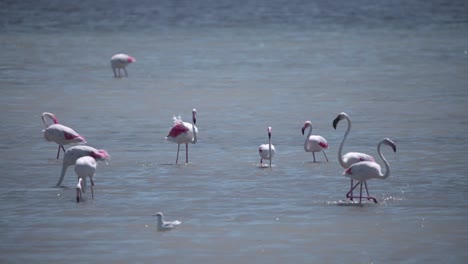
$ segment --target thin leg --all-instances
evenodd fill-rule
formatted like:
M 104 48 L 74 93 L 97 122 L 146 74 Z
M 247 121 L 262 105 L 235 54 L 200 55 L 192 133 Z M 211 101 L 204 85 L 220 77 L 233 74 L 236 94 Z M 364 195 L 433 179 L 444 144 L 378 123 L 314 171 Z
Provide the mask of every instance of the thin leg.
M 369 195 L 368 189 L 366 181 L 364 181 L 365 187 L 367 194 L 367 198 L 368 200 L 372 200 L 375 202 L 373 203 L 378 203 L 376 199 L 376 198 L 373 197 Z
M 270 169 L 272 166 L 272 160 L 270 156 L 269 165 Z
M 188 144 L 184 144 L 186 145 L 186 163 L 188 163 Z
M 360 186 L 360 193 L 359 200 L 359 204 L 361 204 L 362 196 L 362 185 L 363 185 L 361 181 Z
M 179 163 L 178 162 L 178 158 L 179 154 L 180 144 L 178 144 L 177 152 L 176 163 L 175 164 Z
M 353 198 L 353 179 L 351 179 L 350 192 L 350 196 L 351 196 L 350 200 L 352 201 L 353 200 L 352 196 Z
M 351 201 L 353 197 L 352 194 L 353 190 L 359 185 L 359 182 L 353 186 L 352 184 L 350 191 L 346 194 L 346 197 L 351 199 Z
M 118 77 L 117 76 L 116 68 L 114 67 L 112 67 L 114 75 L 114 77 Z
M 315 152 L 312 152 L 313 156 L 314 164 L 316 161 L 315 156 Z
M 90 177 L 91 187 L 92 198 L 94 199 L 93 189 L 94 183 L 93 179 L 91 178 L 93 177 Z
M 59 145 L 56 158 L 58 161 L 60 152 L 61 148 L 61 145 Z
M 323 153 L 325 157 L 327 162 L 328 162 L 328 159 L 324 151 L 323 152 Z
M 125 76 L 128 77 L 128 72 L 127 74 L 126 68 L 123 68 L 124 72 L 125 72 Z
M 260 161 L 260 165 L 263 166 L 263 159 L 261 157 Z

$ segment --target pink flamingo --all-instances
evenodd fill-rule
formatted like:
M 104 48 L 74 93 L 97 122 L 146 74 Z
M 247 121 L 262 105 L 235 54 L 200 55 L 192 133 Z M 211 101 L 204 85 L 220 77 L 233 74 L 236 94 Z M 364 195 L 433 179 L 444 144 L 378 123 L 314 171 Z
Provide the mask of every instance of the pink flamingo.
M 91 186 L 91 191 L 92 197 L 94 200 L 93 188 L 94 184 L 93 177 L 94 177 L 97 166 L 96 160 L 93 157 L 89 156 L 84 156 L 76 160 L 75 166 L 74 170 L 78 177 L 78 183 L 76 187 L 76 189 L 77 193 L 76 198 L 78 204 L 80 202 L 82 191 L 84 194 L 87 186 L 86 182 L 86 178 L 89 177 L 90 178 Z
M 114 77 L 122 77 L 121 74 L 120 70 L 123 69 L 125 73 L 125 76 L 128 77 L 128 72 L 127 74 L 126 68 L 129 64 L 136 61 L 134 58 L 126 54 L 116 54 L 111 57 L 111 65 L 114 75 Z
M 346 139 L 351 129 L 351 121 L 348 115 L 344 112 L 342 112 L 334 119 L 333 124 L 335 130 L 337 126 L 341 120 L 346 119 L 348 123 L 348 126 L 342 141 L 339 148 L 338 155 L 338 159 L 341 166 L 345 169 L 349 168 L 353 164 L 362 161 L 375 161 L 375 159 L 370 155 L 364 153 L 358 152 L 349 152 L 344 155 L 342 155 L 343 146 Z M 353 187 L 353 179 L 351 177 L 350 191 Z M 367 183 L 363 183 L 365 184 L 367 190 Z M 351 196 L 352 198 L 352 191 Z
M 64 178 L 66 171 L 69 166 L 74 165 L 79 158 L 86 156 L 90 156 L 97 161 L 111 159 L 107 151 L 101 149 L 99 150 L 89 146 L 79 145 L 81 146 L 74 146 L 70 148 L 65 152 L 63 161 L 61 174 L 56 186 L 60 186 Z
M 304 135 L 305 130 L 308 126 L 310 128 L 304 144 L 304 150 L 307 152 L 312 152 L 314 161 L 314 164 L 316 161 L 315 156 L 315 152 L 320 152 L 322 151 L 328 163 L 328 159 L 327 157 L 324 150 L 328 148 L 328 144 L 327 140 L 323 137 L 319 135 L 311 135 L 312 131 L 312 125 L 311 121 L 306 121 L 303 126 L 302 129 L 302 134 Z
M 42 115 L 42 120 L 46 128 L 47 129 L 43 130 L 44 136 L 47 141 L 53 141 L 59 145 L 57 153 L 57 159 L 59 159 L 60 151 L 61 149 L 65 152 L 63 145 L 74 143 L 78 143 L 85 144 L 86 142 L 84 138 L 75 131 L 69 127 L 59 124 L 58 120 L 54 114 L 45 111 Z M 54 124 L 48 124 L 47 119 L 51 119 Z
M 197 143 L 197 138 L 198 130 L 196 126 L 195 127 L 196 121 L 196 116 L 197 110 L 193 108 L 192 113 L 192 123 L 183 122 L 180 116 L 177 117 L 173 116 L 174 124 L 170 130 L 166 140 L 177 143 L 178 144 L 176 161 L 175 164 L 179 163 L 178 162 L 179 152 L 181 144 L 185 144 L 186 148 L 186 163 L 188 163 L 188 143 L 195 144 Z
M 272 143 L 271 145 L 271 133 L 272 129 L 273 128 L 269 127 L 267 129 L 269 141 L 268 144 L 264 144 L 260 145 L 258 151 L 261 158 L 260 162 L 260 166 L 263 166 L 263 160 L 269 160 L 269 167 L 271 168 L 272 159 L 273 159 L 275 152 L 275 147 Z
M 352 179 L 358 181 L 346 195 L 346 196 L 352 200 L 352 198 L 356 198 L 358 197 L 353 197 L 352 192 L 359 184 L 360 186 L 359 204 L 361 204 L 361 198 L 367 198 L 368 200 L 372 200 L 377 204 L 377 200 L 373 197 L 369 196 L 368 189 L 366 183 L 365 185 L 367 196 L 363 197 L 362 194 L 362 185 L 368 180 L 374 178 L 382 179 L 386 179 L 390 174 L 390 166 L 388 162 L 381 152 L 381 145 L 384 144 L 390 146 L 395 153 L 396 151 L 396 146 L 394 142 L 387 138 L 380 141 L 377 148 L 379 155 L 383 161 L 386 169 L 385 174 L 381 172 L 381 168 L 379 164 L 373 161 L 363 161 L 353 164 L 348 168 L 344 171 L 343 175 Z

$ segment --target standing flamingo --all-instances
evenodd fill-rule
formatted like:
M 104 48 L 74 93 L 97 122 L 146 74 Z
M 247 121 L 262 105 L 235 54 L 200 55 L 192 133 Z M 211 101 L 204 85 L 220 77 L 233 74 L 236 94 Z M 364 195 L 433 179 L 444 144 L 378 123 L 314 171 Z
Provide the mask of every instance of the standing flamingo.
M 137 61 L 132 57 L 126 54 L 120 54 L 116 54 L 111 57 L 111 65 L 114 75 L 114 77 L 122 77 L 120 70 L 123 69 L 125 73 L 125 76 L 128 77 L 128 74 L 126 70 L 127 65 L 128 65 L 133 62 Z
M 345 169 L 349 168 L 353 164 L 362 161 L 375 161 L 375 159 L 370 155 L 364 153 L 356 152 L 349 152 L 344 155 L 342 155 L 343 146 L 346 139 L 351 129 L 351 121 L 348 115 L 344 112 L 342 112 L 334 119 L 333 124 L 335 130 L 337 126 L 341 120 L 346 119 L 348 123 L 348 126 L 342 141 L 339 148 L 338 155 L 338 159 L 341 166 Z M 351 177 L 350 187 L 351 192 L 353 187 L 353 180 Z M 367 188 L 367 183 L 365 183 L 365 184 Z M 352 198 L 352 192 L 351 193 Z
M 84 156 L 90 156 L 97 161 L 102 160 L 107 160 L 111 158 L 106 151 L 101 149 L 99 150 L 89 146 L 85 146 L 79 145 L 81 146 L 74 146 L 68 149 L 65 153 L 63 161 L 61 174 L 56 186 L 60 186 L 64 178 L 67 168 L 72 165 L 75 165 L 75 162 L 80 158 Z
M 42 120 L 46 128 L 47 129 L 43 130 L 44 136 L 47 141 L 53 141 L 59 145 L 57 153 L 57 159 L 59 159 L 60 151 L 61 149 L 65 152 L 63 145 L 74 143 L 79 143 L 83 144 L 86 143 L 85 139 L 71 128 L 63 125 L 59 124 L 58 120 L 54 114 L 45 111 L 42 115 Z M 55 124 L 48 124 L 47 119 L 51 119 Z
M 92 199 L 93 198 L 94 200 L 93 188 L 94 184 L 93 177 L 95 174 L 96 169 L 97 165 L 96 161 L 93 157 L 89 156 L 84 156 L 76 160 L 76 162 L 74 170 L 78 177 L 78 183 L 76 189 L 77 193 L 76 197 L 77 203 L 79 203 L 81 198 L 81 192 L 85 193 L 86 188 L 87 186 L 86 182 L 86 178 L 89 177 L 90 178 Z
M 275 148 L 273 144 L 271 144 L 271 127 L 268 127 L 267 129 L 269 141 L 268 144 L 264 144 L 260 145 L 258 151 L 261 158 L 260 162 L 260 166 L 263 166 L 263 160 L 269 160 L 269 166 L 271 169 L 271 163 L 275 153 Z
M 383 161 L 386 169 L 385 174 L 382 173 L 381 168 L 379 164 L 373 161 L 363 161 L 353 164 L 348 168 L 344 171 L 343 175 L 352 179 L 358 181 L 346 195 L 350 199 L 358 197 L 353 197 L 352 192 L 359 184 L 360 186 L 359 204 L 361 204 L 361 198 L 367 198 L 368 200 L 372 200 L 377 204 L 377 200 L 373 197 L 369 196 L 368 189 L 366 183 L 365 185 L 367 196 L 363 197 L 362 194 L 362 185 L 368 180 L 374 178 L 382 179 L 386 179 L 390 174 L 390 167 L 388 162 L 381 152 L 381 145 L 384 144 L 390 146 L 396 153 L 396 146 L 394 142 L 387 138 L 385 138 L 379 142 L 377 149 L 379 155 Z
M 304 132 L 307 127 L 309 127 L 310 128 L 304 144 L 304 150 L 307 152 L 312 152 L 314 161 L 314 164 L 316 161 L 315 156 L 315 152 L 320 152 L 322 151 L 328 163 L 328 159 L 326 155 L 324 150 L 329 148 L 328 147 L 328 143 L 326 139 L 319 135 L 311 135 L 312 131 L 312 125 L 311 121 L 306 121 L 303 126 L 302 129 L 302 133 L 304 136 Z
M 177 143 L 178 144 L 176 161 L 175 164 L 177 164 L 179 155 L 180 145 L 185 143 L 186 149 L 186 163 L 188 163 L 188 143 L 197 144 L 197 138 L 198 130 L 196 126 L 195 127 L 196 121 L 196 116 L 197 110 L 193 108 L 192 113 L 192 123 L 183 122 L 180 116 L 177 117 L 173 116 L 174 124 L 170 130 L 166 140 Z

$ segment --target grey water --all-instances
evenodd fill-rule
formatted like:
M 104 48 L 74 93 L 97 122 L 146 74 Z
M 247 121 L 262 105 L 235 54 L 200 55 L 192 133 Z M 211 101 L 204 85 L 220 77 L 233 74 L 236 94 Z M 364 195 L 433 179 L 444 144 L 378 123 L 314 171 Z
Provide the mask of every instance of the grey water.
M 0 1 L 0 155 L 0 263 L 202 263 L 467 263 L 468 178 L 466 172 L 468 113 L 468 4 L 464 1 L 343 1 L 226 1 Z M 111 161 L 98 163 L 93 200 L 88 190 L 78 205 L 75 199 L 76 178 L 72 166 L 68 170 L 62 187 L 55 188 L 61 169 L 61 160 L 55 160 L 57 145 L 44 140 L 41 114 L 46 111 L 55 113 L 62 124 L 70 126 L 87 139 L 88 145 L 109 151 Z M 337 155 L 347 124 L 341 121 L 335 131 L 331 122 L 341 111 L 350 114 L 353 126 L 343 151 L 361 151 L 377 157 L 377 143 L 386 136 L 397 144 L 397 152 L 381 148 L 391 167 L 390 178 L 368 180 L 369 191 L 380 203 L 364 201 L 362 206 L 347 206 L 345 195 L 349 188 L 349 180 L 343 176 Z M 198 143 L 189 147 L 189 163 L 175 165 L 177 145 L 165 140 L 175 114 L 190 122 L 192 108 L 197 108 Z M 318 163 L 313 163 L 311 153 L 304 152 L 301 128 L 307 119 L 313 123 L 313 132 L 328 139 L 327 163 L 321 153 L 316 153 Z M 114 78 L 109 62 L 111 55 L 121 52 L 129 54 L 137 60 L 127 67 L 129 78 Z M 276 152 L 272 168 L 260 168 L 257 147 L 268 142 L 267 129 L 270 125 Z M 154 213 L 162 211 L 168 220 L 180 220 L 183 224 L 168 232 L 157 232 Z M 184 161 L 186 151 L 181 146 L 180 160 Z

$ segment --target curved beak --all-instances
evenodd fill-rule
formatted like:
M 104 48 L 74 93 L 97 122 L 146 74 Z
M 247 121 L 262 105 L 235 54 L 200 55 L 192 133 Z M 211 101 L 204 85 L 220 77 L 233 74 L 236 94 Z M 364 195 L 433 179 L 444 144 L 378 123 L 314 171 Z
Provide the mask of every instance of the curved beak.
M 302 127 L 301 132 L 302 130 L 302 135 L 304 135 L 305 127 Z
M 340 120 L 340 116 L 339 116 L 334 119 L 333 124 L 334 129 L 336 129 L 337 125 Z

